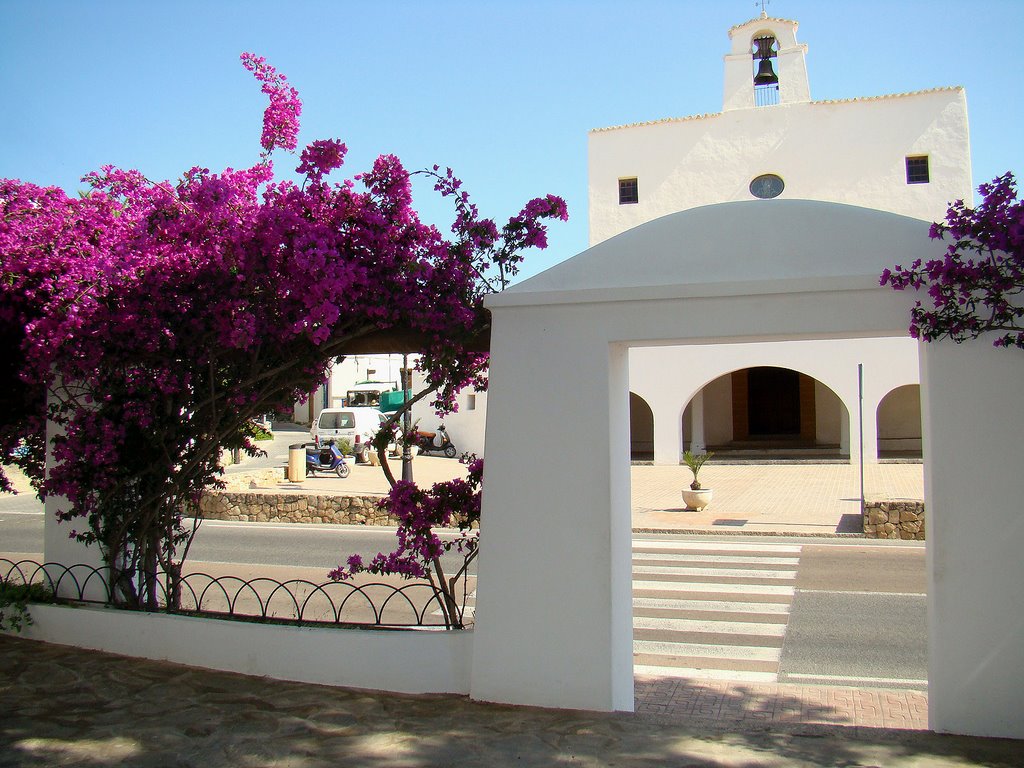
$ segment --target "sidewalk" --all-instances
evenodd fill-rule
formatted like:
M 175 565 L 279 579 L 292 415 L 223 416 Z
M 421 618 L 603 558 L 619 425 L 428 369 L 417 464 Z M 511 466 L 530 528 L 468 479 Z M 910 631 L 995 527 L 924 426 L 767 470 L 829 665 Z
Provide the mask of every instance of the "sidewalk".
M 464 766 L 470 768 L 513 766 L 808 768 L 823 766 L 906 768 L 1019 767 L 1022 742 L 877 729 L 797 725 L 764 718 L 759 724 L 712 723 L 698 718 L 576 712 L 477 703 L 459 696 L 402 696 L 284 682 L 131 659 L 0 635 L 0 692 L 6 712 L 0 724 L 0 767 L 99 766 L 210 768 L 253 766 L 272 768 Z
M 832 536 L 861 532 L 859 466 L 847 464 L 707 464 L 701 473 L 702 483 L 714 491 L 713 501 L 703 512 L 685 511 L 680 492 L 693 479 L 685 466 L 631 466 L 633 529 L 642 532 L 678 532 Z M 923 499 L 923 466 L 919 464 L 877 464 L 865 466 L 865 496 L 893 499 Z M 389 486 L 380 467 L 355 464 L 348 479 L 320 475 L 297 483 L 280 483 L 267 491 L 288 492 L 386 494 Z M 416 457 L 413 462 L 414 480 L 423 486 L 465 475 L 465 467 L 456 460 L 429 455 Z M 391 468 L 396 477 L 401 476 L 401 461 L 391 461 Z

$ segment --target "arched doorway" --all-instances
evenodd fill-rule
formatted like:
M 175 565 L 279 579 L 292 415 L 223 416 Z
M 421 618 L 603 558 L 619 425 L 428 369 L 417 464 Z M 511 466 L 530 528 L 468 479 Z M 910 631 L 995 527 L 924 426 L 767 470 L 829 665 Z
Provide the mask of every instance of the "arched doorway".
M 632 461 L 652 461 L 654 454 L 654 418 L 653 411 L 645 400 L 637 394 L 630 392 L 629 397 L 630 429 L 630 455 Z
M 880 402 L 876 414 L 878 454 L 880 459 L 922 458 L 922 435 L 920 385 L 912 384 L 899 387 L 889 392 Z
M 757 366 L 732 371 L 711 381 L 687 404 L 682 417 L 683 442 L 687 447 L 702 446 L 719 453 L 740 452 L 803 452 L 816 456 L 828 454 L 838 457 L 849 456 L 848 411 L 838 395 L 826 384 L 800 371 L 780 366 Z M 702 414 L 702 424 L 694 423 L 695 412 Z M 701 397 L 701 408 L 693 408 L 696 397 Z

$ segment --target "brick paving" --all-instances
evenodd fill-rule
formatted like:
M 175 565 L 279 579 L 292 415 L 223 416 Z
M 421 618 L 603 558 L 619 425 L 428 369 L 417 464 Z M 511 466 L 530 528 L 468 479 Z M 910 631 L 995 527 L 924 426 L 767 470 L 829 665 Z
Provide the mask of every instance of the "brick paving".
M 928 726 L 927 694 L 919 691 L 862 689 L 842 686 L 807 686 L 779 683 L 750 683 L 637 676 L 635 683 L 636 714 L 682 722 L 705 721 L 726 725 L 773 724 L 817 724 L 895 729 L 926 730 Z

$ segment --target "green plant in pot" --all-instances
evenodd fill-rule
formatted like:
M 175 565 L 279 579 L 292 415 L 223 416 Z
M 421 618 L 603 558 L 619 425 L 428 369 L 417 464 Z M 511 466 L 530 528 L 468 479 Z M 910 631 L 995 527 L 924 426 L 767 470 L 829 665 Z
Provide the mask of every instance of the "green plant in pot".
M 704 464 L 713 456 L 713 452 L 694 453 L 690 451 L 684 451 L 683 460 L 692 473 L 693 479 L 689 489 L 683 489 L 682 494 L 687 510 L 702 510 L 711 502 L 712 492 L 710 488 L 703 488 L 699 480 L 699 473 Z

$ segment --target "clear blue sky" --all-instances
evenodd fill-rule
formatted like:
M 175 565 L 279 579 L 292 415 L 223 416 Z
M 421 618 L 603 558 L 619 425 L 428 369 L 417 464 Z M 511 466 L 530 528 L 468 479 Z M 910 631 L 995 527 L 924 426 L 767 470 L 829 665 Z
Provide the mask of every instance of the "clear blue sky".
M 0 175 L 77 190 L 82 174 L 108 163 L 139 169 L 152 179 L 174 178 L 191 165 L 246 167 L 256 160 L 265 98 L 237 60 L 241 51 L 256 51 L 289 76 L 304 101 L 300 146 L 318 138 L 341 138 L 350 146 L 346 174 L 363 171 L 380 152 L 396 153 L 411 170 L 437 164 L 453 167 L 484 213 L 503 220 L 534 195 L 557 193 L 569 202 L 571 221 L 554 227 L 549 251 L 531 256 L 524 274 L 533 274 L 586 248 L 587 131 L 594 127 L 720 111 L 727 28 L 759 15 L 753 0 L 545 0 L 266 2 L 262 0 L 189 2 L 0 0 L 0 85 L 6 106 L 0 124 Z M 808 65 L 812 99 L 835 99 L 958 85 L 967 87 L 975 185 L 1009 170 L 1024 175 L 1021 31 L 1024 27 L 1024 0 L 771 1 L 769 15 L 798 20 L 798 40 L 809 45 Z M 447 215 L 424 188 L 417 195 L 425 219 L 441 224 Z M 279 157 L 278 173 L 298 164 Z

